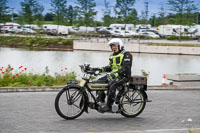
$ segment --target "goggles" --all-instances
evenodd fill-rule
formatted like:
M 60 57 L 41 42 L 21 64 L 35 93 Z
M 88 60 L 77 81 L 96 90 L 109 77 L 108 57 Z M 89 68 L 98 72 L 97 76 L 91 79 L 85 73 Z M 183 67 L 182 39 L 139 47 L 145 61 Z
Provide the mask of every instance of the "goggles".
M 113 42 L 109 44 L 110 46 L 115 45 L 120 45 L 119 42 Z

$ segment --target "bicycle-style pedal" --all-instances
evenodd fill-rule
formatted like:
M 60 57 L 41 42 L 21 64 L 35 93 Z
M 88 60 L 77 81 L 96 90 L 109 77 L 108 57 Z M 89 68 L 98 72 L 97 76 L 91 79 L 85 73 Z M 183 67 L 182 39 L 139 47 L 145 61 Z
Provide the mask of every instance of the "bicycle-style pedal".
M 90 109 L 95 109 L 95 103 L 91 102 L 89 102 L 88 107 L 92 108 Z

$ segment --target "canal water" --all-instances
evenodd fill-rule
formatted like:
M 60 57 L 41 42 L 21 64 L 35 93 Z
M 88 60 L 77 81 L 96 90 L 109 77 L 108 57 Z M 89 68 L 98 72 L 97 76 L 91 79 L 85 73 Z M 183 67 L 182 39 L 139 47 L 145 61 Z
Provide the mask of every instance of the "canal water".
M 100 67 L 108 65 L 108 59 L 111 53 L 111 52 L 84 51 L 40 51 L 23 49 L 15 48 L 0 48 L 0 67 L 6 67 L 10 64 L 12 68 L 13 67 L 16 72 L 19 71 L 19 67 L 23 65 L 23 68 L 27 68 L 26 72 L 39 73 L 45 73 L 45 67 L 47 66 L 50 71 L 49 72 L 52 76 L 56 73 L 61 74 L 65 72 L 71 72 L 73 71 L 80 75 L 82 74 L 78 66 L 85 63 L 89 63 L 93 67 Z M 163 74 L 168 74 L 191 73 L 200 73 L 200 56 L 175 55 L 153 54 L 145 54 L 133 53 L 133 58 L 132 75 L 142 75 L 141 71 L 143 70 L 149 74 L 148 79 L 148 85 L 161 85 L 162 81 Z

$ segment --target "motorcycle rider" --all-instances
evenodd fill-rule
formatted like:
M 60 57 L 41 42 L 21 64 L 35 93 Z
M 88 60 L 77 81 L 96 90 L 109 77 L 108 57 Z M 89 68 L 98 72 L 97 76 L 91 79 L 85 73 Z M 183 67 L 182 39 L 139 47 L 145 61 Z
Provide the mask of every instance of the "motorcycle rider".
M 122 40 L 118 38 L 114 38 L 109 41 L 108 44 L 113 52 L 109 59 L 109 65 L 104 67 L 98 68 L 93 68 L 93 70 L 98 70 L 102 72 L 112 72 L 106 76 L 108 84 L 108 94 L 107 103 L 102 107 L 101 108 L 102 111 L 110 111 L 115 100 L 116 96 L 116 89 L 129 81 L 131 76 L 132 57 L 132 56 L 130 53 L 130 52 L 125 51 L 124 46 Z M 100 91 L 98 95 L 99 95 L 98 98 L 100 102 L 104 102 L 105 97 L 105 93 L 101 91 Z M 103 77 L 99 80 L 105 79 L 105 77 Z

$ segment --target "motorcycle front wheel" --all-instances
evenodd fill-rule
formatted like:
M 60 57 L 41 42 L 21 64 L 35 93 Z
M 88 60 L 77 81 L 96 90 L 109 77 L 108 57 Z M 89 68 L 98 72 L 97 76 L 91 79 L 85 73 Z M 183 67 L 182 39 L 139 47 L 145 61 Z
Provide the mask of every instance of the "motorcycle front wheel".
M 143 91 L 131 89 L 129 90 L 123 94 L 120 101 L 121 113 L 122 115 L 129 118 L 135 117 L 142 113 L 142 112 L 144 109 L 146 105 L 145 97 L 143 93 L 141 92 Z
M 84 95 L 79 88 L 72 87 L 70 88 L 63 88 L 57 95 L 55 101 L 55 107 L 56 111 L 60 117 L 61 117 L 68 120 L 77 118 L 78 117 L 84 112 L 84 107 L 85 99 Z

